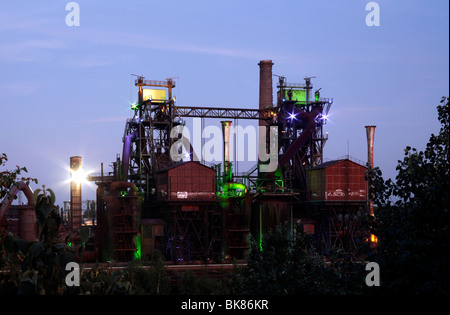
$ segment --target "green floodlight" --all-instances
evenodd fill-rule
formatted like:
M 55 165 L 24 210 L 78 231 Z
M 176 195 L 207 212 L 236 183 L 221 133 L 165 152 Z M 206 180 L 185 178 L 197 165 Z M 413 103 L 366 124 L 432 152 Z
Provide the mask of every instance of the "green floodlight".
M 134 242 L 136 246 L 136 251 L 134 253 L 134 259 L 136 260 L 140 260 L 142 257 L 142 246 L 141 241 L 142 243 L 142 238 L 140 234 L 139 234 L 134 237 Z
M 139 108 L 139 104 L 135 102 L 131 104 L 131 109 L 134 110 L 138 110 Z

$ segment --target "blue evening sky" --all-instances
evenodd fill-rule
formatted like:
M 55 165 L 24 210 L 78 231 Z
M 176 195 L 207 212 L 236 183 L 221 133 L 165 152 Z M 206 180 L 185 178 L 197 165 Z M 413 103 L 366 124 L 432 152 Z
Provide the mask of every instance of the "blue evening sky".
M 99 173 L 101 161 L 108 172 L 117 154 L 122 152 L 122 139 L 126 119 L 132 116 L 129 103 L 136 100 L 137 91 L 131 74 L 142 74 L 148 79 L 161 80 L 170 77 L 178 77 L 175 92 L 178 105 L 258 108 L 259 60 L 273 59 L 273 73 L 287 77 L 288 82 L 303 82 L 304 77 L 313 76 L 314 89 L 321 88 L 322 96 L 335 98 L 325 130 L 330 133 L 325 149 L 325 158 L 332 159 L 348 154 L 366 162 L 368 155 L 364 125 L 376 125 L 375 140 L 375 165 L 379 166 L 386 178 L 395 178 L 397 161 L 402 158 L 407 145 L 423 150 L 430 135 L 439 131 L 436 108 L 442 96 L 449 96 L 449 2 L 444 0 L 379 0 L 380 26 L 367 26 L 365 22 L 367 0 L 315 1 L 285 0 L 241 0 L 215 1 L 183 0 L 157 1 L 79 0 L 80 26 L 67 27 L 65 6 L 71 1 L 57 0 L 1 0 L 0 6 L 0 152 L 9 156 L 7 167 L 27 166 L 30 176 L 38 178 L 40 184 L 31 186 L 34 190 L 44 184 L 55 191 L 58 205 L 69 199 L 68 168 L 70 156 L 81 155 L 86 168 Z M 93 187 L 86 184 L 83 188 L 83 199 L 96 199 Z

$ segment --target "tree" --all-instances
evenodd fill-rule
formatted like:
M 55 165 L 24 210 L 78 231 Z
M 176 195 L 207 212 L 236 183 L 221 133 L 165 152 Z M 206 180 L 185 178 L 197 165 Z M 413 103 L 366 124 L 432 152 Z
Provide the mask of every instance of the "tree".
M 297 225 L 293 231 L 288 231 L 286 227 L 277 226 L 275 230 L 263 236 L 262 249 L 257 242 L 252 241 L 247 261 L 247 267 L 236 269 L 232 279 L 232 287 L 235 294 L 266 295 L 272 295 L 301 294 L 305 295 L 328 294 L 362 294 L 361 286 L 364 282 L 363 268 L 350 261 L 333 257 L 327 262 L 321 256 L 310 254 L 311 242 L 309 236 L 303 232 L 302 225 Z
M 58 231 L 60 220 L 57 209 L 54 205 L 55 195 L 51 189 L 45 189 L 42 194 L 40 189 L 36 189 L 33 196 L 35 206 L 36 220 L 35 228 L 39 241 L 35 242 L 29 242 L 19 239 L 13 234 L 4 232 L 0 234 L 0 254 L 1 262 L 0 267 L 8 267 L 8 272 L 11 268 L 18 271 L 11 275 L 9 279 L 0 284 L 0 288 L 6 283 L 10 284 L 9 290 L 14 289 L 16 294 L 22 295 L 43 294 L 62 294 L 65 287 L 65 267 L 68 262 L 76 261 L 76 256 L 72 249 L 61 239 L 59 238 Z M 16 269 L 20 264 L 20 270 Z M 12 282 L 16 285 L 11 286 Z
M 12 294 L 61 294 L 64 285 L 65 273 L 65 267 L 68 262 L 75 261 L 76 257 L 72 249 L 67 246 L 64 241 L 58 238 L 58 231 L 60 220 L 57 208 L 54 204 L 55 196 L 51 189 L 36 189 L 33 194 L 33 202 L 35 206 L 36 220 L 35 229 L 39 242 L 27 242 L 4 230 L 0 231 L 0 268 L 8 270 L 0 281 L 0 292 L 6 292 Z M 28 184 L 33 181 L 37 184 L 37 179 L 21 177 L 22 173 L 28 170 L 24 167 L 16 166 L 15 170 L 7 170 L 0 172 L 0 198 L 8 198 L 11 189 L 19 181 L 24 181 Z M 2 168 L 8 159 L 6 154 L 2 154 L 0 161 Z
M 28 171 L 26 167 L 21 167 L 16 164 L 16 168 L 12 170 L 7 169 L 0 171 L 0 200 L 7 196 L 13 186 L 19 181 L 24 181 L 27 185 L 31 182 L 35 182 L 37 185 L 38 180 L 34 178 L 19 176 L 23 173 L 27 173 Z M 2 153 L 0 157 L 0 167 L 5 167 L 8 160 L 7 154 Z
M 396 181 L 389 179 L 385 181 L 379 168 L 371 169 L 368 177 L 369 183 L 373 188 L 371 194 L 375 204 L 375 217 L 371 223 L 371 231 L 377 236 L 379 241 L 374 258 L 379 261 L 380 267 L 382 291 L 388 293 L 425 293 L 448 294 L 449 275 L 448 271 L 449 209 L 449 162 L 448 158 L 449 146 L 449 97 L 442 97 L 441 104 L 437 108 L 439 121 L 441 125 L 439 135 L 432 134 L 424 151 L 419 151 L 414 148 L 406 147 L 404 159 L 398 161 Z

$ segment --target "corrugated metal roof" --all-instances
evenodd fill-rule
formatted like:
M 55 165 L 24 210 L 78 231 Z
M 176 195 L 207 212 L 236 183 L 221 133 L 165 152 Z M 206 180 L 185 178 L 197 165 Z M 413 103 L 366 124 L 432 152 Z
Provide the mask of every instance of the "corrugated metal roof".
M 204 165 L 197 161 L 188 161 L 184 162 L 180 162 L 172 165 L 166 168 L 162 169 L 156 172 L 159 173 L 165 172 L 167 171 L 178 167 L 183 166 L 190 163 L 193 163 L 213 171 L 215 170 L 210 167 L 205 165 Z
M 339 159 L 325 162 L 312 168 L 309 169 L 311 170 L 315 170 L 327 168 L 331 166 L 341 162 L 344 161 L 348 161 L 361 167 L 367 168 L 367 167 L 351 160 L 346 158 L 347 159 Z
M 316 166 L 311 168 L 311 170 L 322 169 L 323 169 L 338 163 L 338 162 L 345 161 L 343 160 L 331 160 L 333 161 L 328 161 Z

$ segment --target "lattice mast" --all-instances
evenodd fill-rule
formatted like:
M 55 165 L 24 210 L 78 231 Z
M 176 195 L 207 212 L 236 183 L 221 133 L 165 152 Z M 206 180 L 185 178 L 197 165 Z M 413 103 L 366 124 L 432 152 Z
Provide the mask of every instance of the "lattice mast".
M 328 137 L 323 131 L 323 125 L 326 124 L 328 112 L 333 102 L 332 98 L 320 98 L 320 88 L 314 92 L 314 98 L 312 98 L 312 91 L 313 87 L 311 81 L 312 77 L 304 77 L 305 83 L 287 83 L 286 78 L 278 75 L 279 79 L 277 97 L 277 111 L 278 113 L 277 122 L 281 130 L 280 143 L 279 147 L 280 151 L 280 161 L 289 161 L 284 164 L 284 177 L 289 185 L 300 190 L 306 190 L 306 169 L 323 163 L 323 150 Z M 312 130 L 308 130 L 308 126 L 307 119 L 314 119 L 315 125 Z M 305 137 L 304 145 L 299 143 L 299 138 Z M 296 144 L 301 144 L 297 147 L 296 148 Z
M 145 80 L 143 76 L 138 76 L 134 83 L 138 88 L 138 101 L 130 106 L 134 111 L 134 117 L 127 120 L 124 135 L 124 146 L 122 158 L 122 168 L 121 172 L 123 180 L 135 183 L 139 190 L 147 193 L 147 199 L 152 189 L 155 185 L 155 175 L 157 171 L 167 167 L 174 163 L 170 157 L 170 150 L 171 146 L 175 140 L 170 137 L 170 133 L 173 127 L 182 123 L 179 119 L 175 121 L 174 99 L 172 93 L 175 83 L 171 77 L 163 81 L 149 80 Z M 153 87 L 150 89 L 143 87 Z

